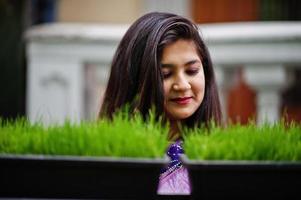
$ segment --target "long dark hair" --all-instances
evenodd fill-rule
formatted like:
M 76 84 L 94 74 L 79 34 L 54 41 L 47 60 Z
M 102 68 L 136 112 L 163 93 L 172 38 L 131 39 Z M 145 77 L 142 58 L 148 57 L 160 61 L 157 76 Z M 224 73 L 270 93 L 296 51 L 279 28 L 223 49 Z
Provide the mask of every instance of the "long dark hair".
M 197 111 L 183 123 L 189 127 L 194 127 L 203 124 L 207 125 L 210 120 L 215 121 L 219 125 L 221 121 L 221 114 L 220 105 L 213 67 L 209 53 L 206 46 L 200 36 L 196 25 L 189 20 L 175 14 L 167 13 L 152 12 L 141 17 L 132 24 L 120 42 L 112 61 L 111 71 L 99 117 L 106 117 L 111 118 L 116 111 L 128 104 L 130 112 L 134 112 L 139 111 L 143 117 L 147 117 L 151 108 L 155 107 L 156 116 L 164 115 L 164 103 L 163 80 L 160 61 L 164 47 L 180 39 L 192 40 L 196 44 L 197 50 L 203 65 L 205 77 L 205 92 L 203 101 Z

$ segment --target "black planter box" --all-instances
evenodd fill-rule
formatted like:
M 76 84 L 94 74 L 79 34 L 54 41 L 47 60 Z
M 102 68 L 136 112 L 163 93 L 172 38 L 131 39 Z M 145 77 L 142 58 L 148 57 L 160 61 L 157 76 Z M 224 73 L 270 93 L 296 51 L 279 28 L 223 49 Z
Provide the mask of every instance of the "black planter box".
M 169 161 L 162 159 L 145 159 L 109 158 L 58 156 L 19 156 L 1 155 L 0 160 L 0 198 L 49 198 L 96 199 L 155 199 L 158 183 L 158 179 L 161 168 Z
M 300 198 L 301 178 L 301 163 L 299 162 L 247 161 L 192 161 L 185 158 L 182 158 L 184 165 L 189 169 L 189 175 L 192 187 L 192 198 L 205 200 L 206 199 L 246 199 L 250 198 L 259 199 L 263 199 L 282 198 L 280 199 Z
M 245 199 L 251 197 L 255 199 L 265 199 L 278 198 L 287 199 L 299 196 L 301 177 L 301 162 L 231 161 L 192 161 L 182 156 L 183 165 L 188 168 L 192 189 L 192 196 L 157 196 L 158 179 L 161 168 L 168 163 L 168 160 L 162 159 L 99 158 L 93 157 L 51 156 L 28 156 L 2 155 L 0 158 L 0 198 L 45 198 L 49 199 L 53 198 L 62 199 L 66 198 L 79 199 L 196 199 L 219 199 L 236 198 Z

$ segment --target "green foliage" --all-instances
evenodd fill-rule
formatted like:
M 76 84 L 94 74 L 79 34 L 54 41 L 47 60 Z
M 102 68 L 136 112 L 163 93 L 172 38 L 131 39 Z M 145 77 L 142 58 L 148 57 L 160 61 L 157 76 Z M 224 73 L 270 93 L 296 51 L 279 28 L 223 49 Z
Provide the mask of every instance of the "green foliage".
M 112 121 L 104 119 L 96 122 L 82 122 L 78 124 L 73 124 L 70 122 L 65 122 L 62 126 L 58 125 L 44 126 L 40 123 L 30 124 L 27 120 L 23 119 L 17 120 L 16 122 L 0 121 L 0 153 L 5 154 L 32 154 L 55 155 L 68 155 L 91 156 L 131 157 L 163 158 L 168 144 L 167 137 L 168 128 L 155 122 L 153 115 L 150 116 L 147 122 L 144 122 L 140 115 L 136 115 L 131 118 L 121 112 L 116 114 Z
M 61 155 L 96 156 L 125 157 L 160 158 L 164 156 L 168 143 L 167 139 L 168 131 L 167 125 L 163 126 L 161 122 L 157 122 L 155 115 L 151 112 L 146 123 L 139 114 L 130 117 L 125 109 L 116 114 L 112 120 L 108 120 L 104 119 L 96 122 L 82 122 L 74 125 L 70 122 L 66 122 L 62 125 L 58 125 L 44 126 L 40 123 L 30 124 L 26 119 L 20 119 L 15 122 L 0 120 L 0 154 L 28 154 Z M 192 130 L 183 128 L 184 134 L 184 147 L 186 155 L 191 159 L 204 160 L 263 160 L 286 161 L 301 161 L 301 126 L 295 124 L 285 125 L 283 121 L 273 125 L 266 124 L 259 127 L 253 123 L 245 126 L 234 124 L 224 128 L 218 126 L 211 122 L 210 129 L 202 128 Z
M 291 124 L 286 126 L 282 121 L 278 123 L 273 125 L 266 124 L 259 127 L 254 124 L 250 124 L 246 126 L 238 125 L 231 125 L 225 128 L 213 126 L 210 130 L 202 129 L 198 129 L 186 133 L 184 147 L 187 157 L 191 159 L 202 160 L 258 160 L 291 161 L 301 161 L 301 125 Z

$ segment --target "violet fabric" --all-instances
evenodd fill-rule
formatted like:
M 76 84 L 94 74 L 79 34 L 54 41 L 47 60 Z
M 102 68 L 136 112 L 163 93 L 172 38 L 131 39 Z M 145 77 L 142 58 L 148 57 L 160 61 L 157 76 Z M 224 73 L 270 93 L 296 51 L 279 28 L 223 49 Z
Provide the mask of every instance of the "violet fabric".
M 167 151 L 167 155 L 169 156 L 171 160 L 169 164 L 166 168 L 162 169 L 159 179 L 158 191 L 156 192 L 159 194 L 173 195 L 174 194 L 183 195 L 187 195 L 191 193 L 190 181 L 189 180 L 188 171 L 182 164 L 180 160 L 180 155 L 185 153 L 182 147 L 182 142 L 183 141 L 179 140 L 174 143 L 170 145 Z

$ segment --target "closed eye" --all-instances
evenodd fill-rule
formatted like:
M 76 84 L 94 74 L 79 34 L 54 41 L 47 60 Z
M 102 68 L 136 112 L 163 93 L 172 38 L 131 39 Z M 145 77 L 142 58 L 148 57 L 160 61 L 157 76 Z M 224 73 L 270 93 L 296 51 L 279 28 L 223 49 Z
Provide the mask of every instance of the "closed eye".
M 163 76 L 164 80 L 165 79 L 169 78 L 172 74 L 172 72 L 162 72 Z
M 199 70 L 200 69 L 188 69 L 190 70 L 186 70 L 186 74 L 191 75 L 189 76 L 193 76 L 197 74 L 198 74 Z

